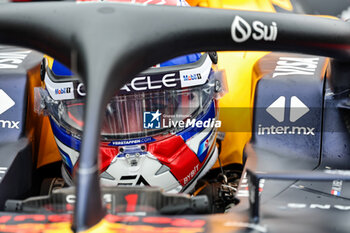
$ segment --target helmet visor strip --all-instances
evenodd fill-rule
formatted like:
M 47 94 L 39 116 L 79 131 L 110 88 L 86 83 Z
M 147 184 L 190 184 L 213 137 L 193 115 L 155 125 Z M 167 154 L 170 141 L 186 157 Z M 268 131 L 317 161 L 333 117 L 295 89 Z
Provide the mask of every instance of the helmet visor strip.
M 202 56 L 197 65 L 186 69 L 178 69 L 183 67 L 177 66 L 174 72 L 165 71 L 159 73 L 159 68 L 151 75 L 144 75 L 135 78 L 129 83 L 124 86 L 109 102 L 106 107 L 104 119 L 102 125 L 101 135 L 103 140 L 118 139 L 128 139 L 148 136 L 163 135 L 177 132 L 184 129 L 176 126 L 176 122 L 183 121 L 190 119 L 195 119 L 207 109 L 212 99 L 219 95 L 217 86 L 219 81 L 221 84 L 224 78 L 220 72 L 214 72 L 211 67 L 212 65 L 209 56 Z M 40 89 L 41 102 L 43 102 L 47 112 L 57 123 L 76 136 L 81 137 L 84 123 L 84 106 L 85 102 L 83 86 L 76 82 L 57 82 L 47 74 L 45 78 L 46 89 Z M 72 88 L 69 90 L 67 94 L 67 88 Z M 141 81 L 146 81 L 146 84 Z

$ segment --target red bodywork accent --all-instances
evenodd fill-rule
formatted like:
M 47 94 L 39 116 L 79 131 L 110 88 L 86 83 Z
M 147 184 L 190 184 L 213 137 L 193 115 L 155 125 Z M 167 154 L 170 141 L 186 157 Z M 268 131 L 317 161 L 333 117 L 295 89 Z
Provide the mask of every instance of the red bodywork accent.
M 0 216 L 0 223 L 5 223 L 9 221 L 10 219 L 11 221 L 11 216 Z
M 31 220 L 41 222 L 39 221 L 44 221 L 46 220 L 46 216 L 44 215 L 33 214 L 31 215 L 19 215 L 14 217 L 14 221 L 17 221 L 22 222 L 26 220 Z
M 137 222 L 139 221 L 139 217 L 130 215 L 131 216 L 123 216 L 117 215 L 107 214 L 105 217 L 106 220 L 110 222 Z
M 70 222 L 72 219 L 72 215 L 68 214 L 58 214 L 54 215 L 48 215 L 47 218 L 49 222 Z

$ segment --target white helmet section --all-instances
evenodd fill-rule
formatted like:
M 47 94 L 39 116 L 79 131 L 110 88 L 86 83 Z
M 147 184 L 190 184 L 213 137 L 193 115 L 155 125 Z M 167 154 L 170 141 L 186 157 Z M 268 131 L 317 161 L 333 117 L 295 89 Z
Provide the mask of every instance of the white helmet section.
M 166 166 L 161 164 L 158 159 L 148 152 L 147 154 L 137 156 L 133 155 L 129 157 L 125 156 L 121 157 L 116 156 L 107 170 L 101 174 L 101 184 L 108 186 L 133 186 L 138 185 L 142 186 L 146 185 L 162 187 L 166 191 L 181 192 L 182 187 L 175 177 L 171 174 L 170 169 Z
M 208 79 L 211 69 L 212 65 L 212 61 L 208 55 L 207 57 L 203 64 L 200 66 L 192 69 L 180 70 L 181 84 L 181 88 L 196 86 L 202 85 L 206 83 Z
M 75 99 L 73 82 L 53 82 L 49 77 L 47 72 L 45 75 L 45 84 L 46 88 L 50 95 L 53 100 L 64 100 Z
M 187 146 L 195 153 L 198 153 L 200 144 L 204 138 L 208 140 L 207 146 L 211 145 L 212 149 L 205 163 L 201 167 L 201 168 L 191 174 L 191 182 L 189 182 L 183 187 L 172 173 L 170 168 L 163 164 L 161 164 L 159 160 L 149 152 L 142 154 L 131 154 L 123 156 L 116 156 L 111 163 L 107 170 L 101 174 L 101 184 L 108 186 L 124 186 L 147 185 L 161 187 L 167 192 L 172 193 L 186 192 L 187 193 L 193 190 L 198 180 L 206 174 L 216 162 L 218 155 L 218 151 L 214 141 L 215 139 L 216 131 L 208 129 L 194 136 L 186 142 Z

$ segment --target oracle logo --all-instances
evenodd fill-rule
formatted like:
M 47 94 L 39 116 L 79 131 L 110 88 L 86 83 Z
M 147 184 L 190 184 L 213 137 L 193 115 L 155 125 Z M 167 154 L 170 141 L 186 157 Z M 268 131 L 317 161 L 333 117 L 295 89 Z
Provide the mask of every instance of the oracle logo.
M 178 81 L 175 77 L 176 73 L 169 73 L 171 74 L 166 74 L 159 79 L 161 80 L 158 80 L 154 78 L 151 77 L 153 76 L 145 76 L 137 77 L 133 78 L 131 82 L 123 86 L 120 90 L 128 92 L 136 91 L 140 91 L 155 90 L 165 88 L 173 88 L 177 86 L 178 85 Z

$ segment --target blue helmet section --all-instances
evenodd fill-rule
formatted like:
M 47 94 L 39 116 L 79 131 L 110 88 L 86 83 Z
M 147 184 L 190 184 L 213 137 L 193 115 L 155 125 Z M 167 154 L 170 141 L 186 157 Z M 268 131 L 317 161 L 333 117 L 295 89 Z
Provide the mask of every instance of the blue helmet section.
M 198 133 L 199 133 L 205 129 L 205 127 L 204 126 L 200 127 L 194 126 L 195 127 L 190 127 L 181 131 L 182 132 L 177 133 L 177 135 L 181 136 L 185 142 Z M 212 101 L 207 111 L 202 114 L 195 119 L 201 121 L 203 122 L 206 121 L 210 119 L 215 119 L 216 116 L 215 105 L 214 101 Z
M 199 53 L 194 53 L 196 54 L 191 54 L 178 57 L 172 59 L 162 63 L 160 63 L 160 67 L 173 66 L 177 65 L 181 65 L 193 63 L 199 60 L 201 56 L 201 54 Z
M 50 116 L 50 122 L 53 133 L 57 139 L 67 146 L 77 151 L 80 151 L 81 141 L 68 133 L 66 131 L 63 127 L 61 127 L 53 120 L 52 120 Z
M 65 66 L 56 60 L 54 60 L 52 66 L 52 68 L 51 69 L 54 74 L 58 76 L 70 76 L 74 74 Z

